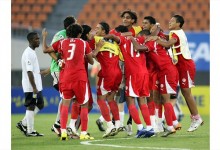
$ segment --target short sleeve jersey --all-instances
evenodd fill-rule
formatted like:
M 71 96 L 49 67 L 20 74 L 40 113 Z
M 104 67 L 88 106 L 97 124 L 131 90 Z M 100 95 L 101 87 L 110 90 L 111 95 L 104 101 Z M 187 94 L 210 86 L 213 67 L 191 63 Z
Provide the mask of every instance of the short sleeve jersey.
M 119 65 L 119 55 L 115 55 L 115 54 L 109 51 L 101 51 L 96 55 L 97 59 L 101 66 L 101 69 L 98 74 L 99 77 L 104 77 L 112 75 L 110 74 L 112 73 L 116 71 L 114 70 L 120 70 Z M 111 49 L 116 52 L 118 51 L 119 53 L 119 46 L 115 43 L 116 42 L 112 43 L 106 41 L 102 47 L 101 49 Z
M 67 38 L 66 37 L 66 30 L 62 30 L 58 32 L 54 35 L 54 36 L 52 40 L 51 45 L 61 39 Z M 53 72 L 60 72 L 60 68 L 57 63 L 54 59 L 51 60 L 50 71 Z
M 89 46 L 88 42 L 78 38 L 65 38 L 67 39 L 60 40 L 54 43 L 52 46 L 54 50 L 58 50 L 59 54 L 60 52 L 65 63 L 64 70 L 62 76 L 62 80 L 59 82 L 72 82 L 81 80 L 82 81 L 86 81 L 88 80 L 86 71 L 85 66 L 85 55 L 91 53 L 91 50 Z
M 120 37 L 120 41 L 119 45 L 123 55 L 125 62 L 125 76 L 134 75 L 132 74 L 141 73 L 148 73 L 146 66 L 146 60 L 145 53 L 141 52 L 136 52 L 134 48 L 133 49 L 133 44 L 130 39 L 125 38 L 127 37 L 121 36 Z
M 145 43 L 145 45 L 148 49 L 149 51 L 149 55 L 148 55 L 151 59 L 156 64 L 160 70 L 162 70 L 170 65 L 174 65 L 172 63 L 172 61 L 168 53 L 165 48 L 154 41 L 149 41 Z
M 23 52 L 21 61 L 22 65 L 22 83 L 23 91 L 26 92 L 33 92 L 33 88 L 29 80 L 28 73 L 26 72 L 31 71 L 33 74 L 35 83 L 38 91 L 42 91 L 42 80 L 41 78 L 39 65 L 37 56 L 35 51 L 29 47 L 27 47 L 24 52 Z
M 174 33 L 172 34 L 172 38 L 176 39 L 177 41 L 174 46 L 176 46 L 180 45 L 180 41 L 178 36 Z M 178 63 L 180 63 L 186 59 L 181 55 L 178 55 Z M 178 47 L 177 49 L 176 47 L 176 52 L 179 53 L 180 51 L 180 47 Z

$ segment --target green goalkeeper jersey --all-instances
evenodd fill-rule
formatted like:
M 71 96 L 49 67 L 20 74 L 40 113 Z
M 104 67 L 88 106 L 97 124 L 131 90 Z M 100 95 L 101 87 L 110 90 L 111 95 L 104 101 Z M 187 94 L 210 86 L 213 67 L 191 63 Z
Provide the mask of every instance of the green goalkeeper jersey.
M 51 43 L 51 45 L 61 39 L 67 38 L 66 37 L 66 30 L 65 29 L 58 32 L 55 34 Z M 52 59 L 50 67 L 50 72 L 60 72 L 60 68 L 57 63 L 54 59 Z M 55 54 L 58 56 L 58 53 Z

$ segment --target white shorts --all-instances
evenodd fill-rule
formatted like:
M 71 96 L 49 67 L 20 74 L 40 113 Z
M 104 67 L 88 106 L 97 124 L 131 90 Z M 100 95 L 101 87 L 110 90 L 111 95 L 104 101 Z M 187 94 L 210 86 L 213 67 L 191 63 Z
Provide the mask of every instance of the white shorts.
M 58 84 L 59 80 L 59 76 L 60 72 L 51 72 L 51 76 L 53 77 L 53 85 L 54 85 Z

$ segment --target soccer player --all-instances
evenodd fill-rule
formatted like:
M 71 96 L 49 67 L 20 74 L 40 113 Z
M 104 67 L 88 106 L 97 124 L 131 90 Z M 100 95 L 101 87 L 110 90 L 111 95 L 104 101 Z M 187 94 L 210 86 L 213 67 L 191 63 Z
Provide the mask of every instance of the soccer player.
M 129 32 L 131 32 L 131 34 L 134 38 L 142 29 L 141 26 L 135 26 L 135 25 L 137 22 L 138 17 L 137 16 L 136 12 L 135 12 L 131 10 L 126 10 L 122 12 L 120 16 L 122 20 L 123 25 L 127 27 Z
M 134 37 L 142 30 L 141 26 L 137 26 L 135 25 L 137 22 L 138 18 L 136 12 L 131 10 L 124 10 L 121 14 L 120 16 L 122 20 L 123 25 L 127 27 L 128 31 L 130 32 L 133 37 Z M 128 135 L 132 135 L 132 118 L 130 114 L 129 117 L 129 118 L 127 122 L 127 133 Z M 121 105 L 118 106 L 121 107 L 122 107 L 122 103 Z
M 93 53 L 94 55 L 97 59 L 101 66 L 101 69 L 98 74 L 99 80 L 98 79 L 97 94 L 97 102 L 99 106 L 101 113 L 103 117 L 107 123 L 107 128 L 103 136 L 103 138 L 107 137 L 111 135 L 115 135 L 122 130 L 119 130 L 120 124 L 119 112 L 117 104 L 114 98 L 115 95 L 118 90 L 120 84 L 122 79 L 122 74 L 119 65 L 119 48 L 116 42 L 114 42 L 111 40 L 106 40 L 102 37 L 109 33 L 110 28 L 108 24 L 105 22 L 101 22 L 95 27 L 96 36 L 94 36 L 95 42 L 97 44 L 96 48 Z M 109 109 L 109 108 L 115 120 L 115 126 L 114 126 L 110 117 Z M 108 109 L 108 107 L 105 101 L 106 100 L 107 100 L 109 107 Z
M 62 80 L 60 80 L 60 86 L 63 96 L 60 122 L 61 124 L 61 140 L 67 140 L 67 132 L 66 128 L 68 116 L 68 111 L 71 99 L 74 95 L 77 101 L 81 107 L 80 115 L 81 121 L 81 130 L 80 139 L 95 139 L 87 133 L 88 123 L 88 103 L 89 97 L 88 82 L 88 78 L 85 67 L 85 61 L 84 57 L 86 57 L 91 64 L 93 64 L 93 60 L 91 50 L 87 42 L 79 38 L 82 33 L 82 27 L 77 24 L 73 24 L 66 28 L 66 33 L 68 38 L 56 42 L 49 48 L 46 44 L 46 39 L 47 33 L 45 30 L 42 32 L 43 36 L 43 48 L 52 50 L 51 48 L 60 53 L 63 60 L 64 64 L 62 75 Z
M 125 80 L 126 90 L 125 90 L 129 112 L 131 115 L 134 121 L 137 125 L 138 129 L 136 136 L 137 138 L 146 137 L 150 137 L 154 135 L 154 131 L 151 125 L 150 117 L 148 107 L 146 101 L 146 97 L 150 96 L 148 87 L 149 81 L 149 76 L 148 71 L 146 67 L 146 62 L 145 53 L 143 52 L 136 52 L 130 39 L 126 38 L 128 37 L 120 36 L 119 37 L 112 35 L 108 35 L 104 37 L 107 38 L 111 38 L 117 42 L 118 43 L 119 43 L 120 48 L 123 55 L 125 66 Z M 146 130 L 144 127 L 142 123 L 138 114 L 138 111 L 135 105 L 135 98 L 137 98 L 140 109 L 143 117 L 146 124 Z
M 70 133 L 72 132 L 72 135 L 77 135 L 77 131 L 81 123 L 80 118 L 80 106 L 75 99 L 73 103 L 72 102 L 71 117 L 69 125 L 69 129 L 68 127 L 67 130 L 71 130 Z M 83 24 L 85 25 L 82 25 L 83 33 L 82 33 L 80 38 L 82 38 L 84 40 L 89 42 L 89 36 L 91 29 L 91 27 L 87 25 Z M 90 112 L 92 110 L 93 106 L 93 101 L 92 94 L 91 90 L 90 83 L 88 80 L 89 99 L 88 104 L 88 112 Z M 88 61 L 85 57 L 85 67 L 87 74 L 88 77 Z
M 27 34 L 27 39 L 29 43 L 29 45 L 24 51 L 22 55 L 21 64 L 22 62 L 22 87 L 24 92 L 25 98 L 25 102 L 24 106 L 26 107 L 26 112 L 25 116 L 22 121 L 18 122 L 16 127 L 22 131 L 26 136 L 35 136 L 33 137 L 39 136 L 43 136 L 43 134 L 38 133 L 34 128 L 34 115 L 38 113 L 44 107 L 44 103 L 42 93 L 42 80 L 41 78 L 39 64 L 37 56 L 35 50 L 40 45 L 40 41 L 39 34 L 35 32 L 31 32 Z
M 67 37 L 66 34 L 66 29 L 68 26 L 77 22 L 75 18 L 72 16 L 68 16 L 63 20 L 64 29 L 57 32 L 54 36 L 52 40 L 51 45 L 61 39 L 63 39 Z M 60 71 L 60 67 L 57 62 L 57 61 L 52 58 L 50 67 L 50 71 L 51 75 L 53 78 L 53 85 L 56 90 L 60 92 L 60 94 L 61 96 L 61 92 L 59 90 L 59 85 Z M 57 116 L 56 117 L 55 122 L 52 127 L 51 130 L 52 131 L 59 135 L 60 135 L 60 112 L 62 100 L 62 96 L 59 97 L 61 97 L 61 99 L 58 106 Z M 44 53 L 49 53 L 49 51 L 44 51 Z M 46 74 L 47 72 L 48 71 L 44 71 L 43 74 Z M 57 57 L 59 57 L 59 55 L 60 54 L 56 53 Z
M 132 38 L 131 38 L 133 43 L 135 43 L 135 48 L 138 50 L 145 50 L 149 52 L 149 56 L 154 63 L 156 64 L 159 69 L 158 77 L 159 81 L 159 87 L 160 91 L 159 91 L 163 98 L 163 104 L 165 111 L 164 113 L 167 125 L 167 130 L 162 136 L 162 137 L 166 137 L 171 134 L 175 133 L 176 131 L 181 129 L 181 126 L 177 120 L 174 111 L 173 107 L 170 100 L 170 94 L 176 94 L 177 85 L 178 79 L 178 73 L 176 67 L 172 63 L 171 59 L 168 55 L 166 49 L 165 49 L 154 41 L 150 41 L 146 42 L 146 40 L 150 35 L 150 31 L 148 30 L 143 30 L 138 34 L 142 37 L 139 37 L 139 43 L 143 45 L 136 44 L 137 42 Z
M 128 32 L 123 33 L 124 36 L 135 36 L 143 29 L 139 26 L 135 26 L 135 25 L 137 22 L 137 15 L 134 11 L 130 10 L 126 10 L 122 12 L 120 16 L 122 20 L 123 25 L 128 29 Z M 128 135 L 132 135 L 132 118 L 130 114 L 128 121 L 127 122 L 127 131 Z M 104 129 L 103 124 L 104 119 L 103 118 L 101 115 L 100 117 L 97 121 L 96 119 L 96 123 L 98 126 L 100 131 L 102 131 Z M 118 105 L 120 112 L 120 120 L 124 120 L 124 104 L 122 103 L 118 103 Z M 120 94 L 124 95 L 124 90 L 120 90 Z M 112 32 L 112 33 L 116 31 L 114 29 L 110 31 Z
M 188 130 L 186 131 L 191 132 L 192 132 L 198 129 L 198 127 L 204 123 L 200 115 L 199 114 L 195 101 L 191 91 L 191 88 L 195 86 L 194 81 L 196 70 L 195 64 L 191 57 L 191 55 L 188 44 L 186 35 L 182 29 L 182 27 L 184 24 L 184 19 L 182 16 L 178 15 L 174 15 L 169 22 L 169 31 L 170 29 L 169 37 L 169 41 L 163 41 L 158 37 L 153 38 L 156 39 L 159 44 L 166 47 L 171 47 L 173 51 L 173 63 L 177 65 L 176 66 L 178 70 L 179 76 L 179 82 L 182 94 L 183 95 L 188 106 L 189 110 L 191 114 L 191 124 Z

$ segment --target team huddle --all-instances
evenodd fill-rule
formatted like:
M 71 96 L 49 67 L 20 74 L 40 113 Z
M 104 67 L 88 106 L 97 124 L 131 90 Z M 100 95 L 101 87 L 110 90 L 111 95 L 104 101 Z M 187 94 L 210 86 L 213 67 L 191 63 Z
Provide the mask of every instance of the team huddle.
M 191 92 L 191 88 L 194 87 L 194 80 L 196 71 L 195 64 L 191 57 L 186 36 L 182 28 L 184 21 L 183 17 L 179 15 L 174 15 L 169 22 L 169 35 L 166 35 L 156 21 L 152 16 L 146 16 L 143 20 L 143 26 L 136 26 L 137 20 L 137 16 L 135 12 L 130 10 L 126 10 L 121 13 L 122 24 L 111 30 L 107 22 L 101 22 L 93 29 L 87 25 L 79 25 L 74 17 L 68 16 L 64 21 L 64 29 L 55 34 L 50 46 L 47 45 L 46 40 L 48 34 L 45 28 L 42 32 L 43 42 L 42 44 L 44 53 L 48 53 L 52 58 L 51 64 L 50 68 L 41 72 L 43 75 L 50 73 L 54 79 L 53 85 L 60 93 L 61 100 L 58 109 L 56 120 L 51 130 L 59 136 L 61 140 L 67 140 L 68 138 L 75 138 L 91 140 L 95 138 L 87 132 L 88 126 L 88 114 L 92 109 L 93 101 L 88 74 L 88 64 L 94 65 L 94 58 L 100 65 L 100 69 L 98 73 L 97 92 L 97 103 L 100 110 L 101 116 L 97 123 L 100 131 L 104 131 L 103 138 L 114 136 L 127 129 L 128 135 L 132 135 L 132 119 L 137 126 L 136 138 L 149 138 L 157 134 L 162 132 L 161 137 L 166 137 L 174 133 L 182 128 L 174 111 L 174 106 L 176 102 L 178 86 L 179 87 L 191 113 L 191 124 L 187 132 L 193 132 L 204 123 L 198 112 L 197 107 Z M 39 46 L 39 34 L 31 32 L 28 36 L 29 46 L 25 51 L 22 57 L 22 73 L 25 80 L 22 77 L 22 82 L 28 89 L 23 86 L 25 97 L 26 114 L 23 120 L 16 125 L 26 136 L 44 136 L 34 129 L 34 116 L 39 110 L 43 108 L 42 93 L 41 95 L 42 85 L 38 62 L 34 49 Z M 126 127 L 123 125 L 124 119 L 123 103 L 126 102 L 130 116 Z M 141 121 L 136 104 L 136 100 L 143 118 L 145 123 Z M 68 126 L 68 113 L 71 104 L 71 118 Z M 163 108 L 166 125 L 166 127 L 163 126 Z M 102 121 L 105 121 L 107 126 L 105 130 L 103 127 Z M 77 131 L 81 125 L 81 130 L 80 135 Z

